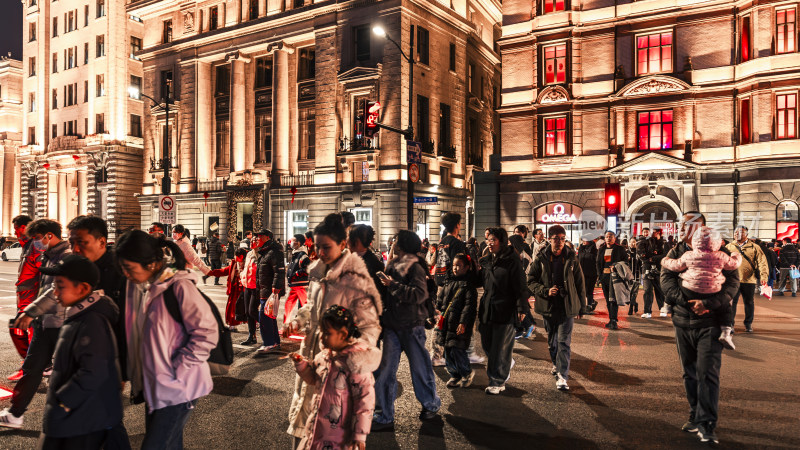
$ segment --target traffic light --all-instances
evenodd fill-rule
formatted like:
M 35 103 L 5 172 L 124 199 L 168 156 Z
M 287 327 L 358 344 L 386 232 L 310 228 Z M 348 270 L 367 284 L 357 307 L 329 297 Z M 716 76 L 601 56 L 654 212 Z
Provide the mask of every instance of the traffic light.
M 620 183 L 607 183 L 605 186 L 605 212 L 606 216 L 615 216 L 620 214 L 621 196 Z
M 369 101 L 365 103 L 363 115 L 362 115 L 364 135 L 367 138 L 372 138 L 379 128 L 378 123 L 380 114 L 381 104 L 378 102 Z

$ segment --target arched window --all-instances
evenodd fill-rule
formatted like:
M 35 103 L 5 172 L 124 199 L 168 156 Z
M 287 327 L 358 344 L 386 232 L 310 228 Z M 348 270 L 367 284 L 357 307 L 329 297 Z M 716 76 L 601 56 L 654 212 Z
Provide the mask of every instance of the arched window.
M 778 204 L 776 212 L 776 238 L 779 239 L 789 238 L 795 241 L 798 239 L 798 222 L 800 219 L 800 210 L 797 203 L 789 199 Z

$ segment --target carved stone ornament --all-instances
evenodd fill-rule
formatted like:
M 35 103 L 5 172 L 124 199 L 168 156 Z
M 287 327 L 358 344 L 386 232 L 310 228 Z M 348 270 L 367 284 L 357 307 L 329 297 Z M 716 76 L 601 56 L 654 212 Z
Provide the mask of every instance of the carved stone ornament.
M 549 104 L 565 102 L 569 101 L 569 97 L 567 91 L 563 87 L 559 86 L 553 86 L 545 89 L 540 96 L 538 103 L 541 104 Z
M 650 80 L 650 81 L 634 88 L 627 93 L 627 95 L 643 95 L 666 92 L 681 91 L 685 89 L 681 85 L 664 80 Z
M 194 17 L 192 12 L 186 12 L 184 15 L 184 28 L 185 32 L 188 32 L 193 31 L 194 27 Z

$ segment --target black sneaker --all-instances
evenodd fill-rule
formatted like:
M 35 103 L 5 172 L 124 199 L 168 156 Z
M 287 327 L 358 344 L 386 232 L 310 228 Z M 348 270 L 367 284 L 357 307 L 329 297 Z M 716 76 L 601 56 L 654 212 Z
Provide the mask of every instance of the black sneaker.
M 610 322 L 605 325 L 605 328 L 613 330 L 618 330 L 619 328 L 616 322 Z
M 257 343 L 257 338 L 256 340 L 255 336 L 251 336 L 245 341 L 241 342 L 241 345 L 253 345 Z
M 747 326 L 745 331 L 748 333 L 753 333 L 754 330 L 753 330 L 752 326 Z
M 718 444 L 719 441 L 714 431 L 715 427 L 712 423 L 707 422 L 698 424 L 698 429 L 697 434 L 701 442 L 705 443 Z
M 698 431 L 698 425 L 694 420 L 693 418 L 690 418 L 681 428 L 682 431 L 690 433 L 697 433 Z
M 394 431 L 394 421 L 387 423 L 381 423 L 373 420 L 372 423 L 371 428 L 371 432 L 377 432 Z
M 431 420 L 437 417 L 438 415 L 438 411 L 435 411 L 424 409 L 420 412 L 419 419 L 423 421 Z

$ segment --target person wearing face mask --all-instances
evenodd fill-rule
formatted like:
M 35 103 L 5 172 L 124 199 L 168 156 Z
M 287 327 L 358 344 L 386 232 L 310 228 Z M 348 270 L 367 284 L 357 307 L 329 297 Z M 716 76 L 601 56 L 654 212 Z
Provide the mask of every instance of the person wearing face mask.
M 382 304 L 380 296 L 361 257 L 346 250 L 346 232 L 339 213 L 329 214 L 314 230 L 314 241 L 316 245 L 318 259 L 309 266 L 309 282 L 307 303 L 298 312 L 296 317 L 284 329 L 284 335 L 288 336 L 302 330 L 306 333 L 298 353 L 308 360 L 312 360 L 322 351 L 320 321 L 322 314 L 333 305 L 338 305 L 353 312 L 355 326 L 362 332 L 359 340 L 368 346 L 368 359 L 375 357 L 379 362 L 381 351 L 376 346 L 381 330 L 379 323 L 379 317 L 382 311 Z M 289 412 L 289 427 L 287 432 L 294 437 L 293 448 L 297 448 L 304 433 L 304 429 L 313 407 L 314 387 L 297 377 L 295 383 L 291 406 Z
M 242 271 L 244 267 L 247 250 L 243 248 L 237 248 L 232 259 L 227 267 L 213 270 L 209 272 L 209 276 L 220 277 L 227 277 L 227 292 L 228 298 L 224 318 L 225 322 L 230 328 L 232 332 L 238 331 L 237 326 L 244 322 L 244 303 L 241 299 L 243 295 L 244 290 L 240 280 Z
M 34 241 L 26 235 L 26 230 L 32 219 L 24 214 L 16 217 L 12 220 L 15 234 L 19 240 L 22 250 L 16 285 L 17 309 L 18 313 L 22 312 L 37 296 L 39 288 L 39 269 L 41 263 L 39 259 L 40 253 L 34 245 Z M 21 358 L 25 358 L 28 350 L 29 340 L 33 330 L 27 328 L 23 329 L 9 328 L 11 338 Z M 18 381 L 22 375 L 22 368 L 7 378 L 10 381 Z
M 41 274 L 39 296 L 18 315 L 13 328 L 27 329 L 33 324 L 33 336 L 22 368 L 23 374 L 14 387 L 11 407 L 0 412 L 0 427 L 21 428 L 23 423 L 23 415 L 37 390 L 46 368 L 50 365 L 57 341 L 60 328 L 63 324 L 65 317 L 65 308 L 58 301 L 53 291 L 54 276 Z M 58 222 L 48 219 L 40 219 L 28 224 L 26 232 L 27 236 L 32 239 L 37 250 L 42 252 L 41 267 L 55 267 L 66 255 L 71 253 L 68 242 L 61 240 L 62 227 Z

